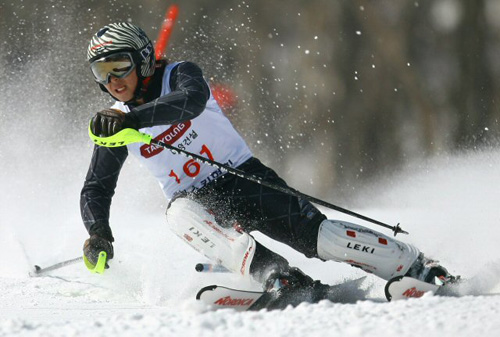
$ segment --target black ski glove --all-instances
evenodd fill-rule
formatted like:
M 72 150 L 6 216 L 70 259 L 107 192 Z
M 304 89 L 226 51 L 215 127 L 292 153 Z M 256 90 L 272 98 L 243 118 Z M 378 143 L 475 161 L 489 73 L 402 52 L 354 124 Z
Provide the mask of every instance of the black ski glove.
M 91 130 L 94 135 L 101 137 L 108 137 L 113 135 L 117 133 L 123 129 L 128 128 L 138 129 L 138 123 L 131 114 L 128 114 L 116 109 L 106 109 L 96 113 L 96 114 L 91 120 Z
M 83 249 L 83 252 L 88 261 L 95 266 L 96 265 L 101 251 L 105 251 L 107 255 L 107 260 L 113 259 L 113 247 L 112 242 L 108 240 L 97 235 L 98 234 L 92 234 L 90 238 L 85 241 Z M 106 262 L 106 269 L 110 267 L 108 265 Z

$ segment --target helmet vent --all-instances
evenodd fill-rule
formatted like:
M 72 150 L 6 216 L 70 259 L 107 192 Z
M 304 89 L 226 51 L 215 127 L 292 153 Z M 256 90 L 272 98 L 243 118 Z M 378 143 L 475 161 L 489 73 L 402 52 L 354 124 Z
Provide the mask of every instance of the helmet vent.
M 106 28 L 102 28 L 99 32 L 98 30 L 97 37 L 100 37 L 106 33 L 106 31 L 110 30 L 109 29 L 108 27 L 104 27 Z

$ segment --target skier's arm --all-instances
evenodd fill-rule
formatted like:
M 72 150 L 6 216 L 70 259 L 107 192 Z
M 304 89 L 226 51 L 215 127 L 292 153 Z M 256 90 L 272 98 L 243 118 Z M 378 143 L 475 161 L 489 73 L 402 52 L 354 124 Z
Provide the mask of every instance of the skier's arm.
M 203 76 L 202 70 L 195 64 L 191 62 L 183 62 L 174 68 L 171 73 L 170 82 L 171 92 L 148 103 L 132 108 L 128 116 L 136 123 L 137 129 L 159 125 L 165 125 L 176 124 L 196 117 L 202 113 L 210 96 L 210 90 Z
M 112 196 L 113 196 L 120 171 L 125 160 L 128 155 L 128 151 L 126 147 L 109 148 L 105 147 L 95 146 L 89 169 L 81 192 L 80 205 L 82 219 L 89 235 L 96 235 L 110 241 L 114 241 L 109 223 L 109 215 Z

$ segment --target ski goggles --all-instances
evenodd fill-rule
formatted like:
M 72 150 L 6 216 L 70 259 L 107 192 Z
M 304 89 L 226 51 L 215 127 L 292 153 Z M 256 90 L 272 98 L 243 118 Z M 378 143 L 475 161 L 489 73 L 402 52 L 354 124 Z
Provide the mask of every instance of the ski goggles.
M 96 82 L 104 85 L 110 83 L 110 76 L 118 78 L 123 78 L 127 76 L 134 70 L 136 65 L 130 52 L 119 52 L 103 57 L 92 62 L 90 65 L 91 70 L 95 78 Z

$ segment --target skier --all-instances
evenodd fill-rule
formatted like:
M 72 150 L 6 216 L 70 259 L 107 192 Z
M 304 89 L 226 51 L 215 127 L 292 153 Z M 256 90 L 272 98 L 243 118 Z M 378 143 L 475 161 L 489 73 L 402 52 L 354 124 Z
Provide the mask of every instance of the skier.
M 330 220 L 308 201 L 271 189 L 153 145 L 134 144 L 112 148 L 95 146 L 89 169 L 81 194 L 81 216 L 90 236 L 84 243 L 84 257 L 90 267 L 97 263 L 99 251 L 106 251 L 109 260 L 113 258 L 113 235 L 108 221 L 111 201 L 121 168 L 129 152 L 137 156 L 158 180 L 169 203 L 166 215 L 169 227 L 183 240 L 210 259 L 241 275 L 249 275 L 268 290 L 277 289 L 284 290 L 305 287 L 322 287 L 322 285 L 289 264 L 286 259 L 260 244 L 248 233 L 257 230 L 273 239 L 286 244 L 308 257 L 344 262 L 388 280 L 396 276 L 407 275 L 431 283 L 440 278 L 442 283 L 453 279 L 446 269 L 424 255 L 415 247 L 359 225 L 341 221 Z M 246 143 L 223 114 L 212 95 L 200 68 L 192 62 L 179 62 L 169 63 L 165 60 L 155 61 L 153 44 L 140 28 L 129 23 L 114 23 L 101 28 L 91 39 L 87 55 L 93 75 L 100 88 L 117 101 L 111 108 L 97 112 L 91 120 L 91 132 L 100 137 L 108 137 L 125 128 L 133 128 L 149 134 L 154 138 L 177 147 L 209 158 L 283 186 L 288 186 L 277 174 L 254 157 Z

